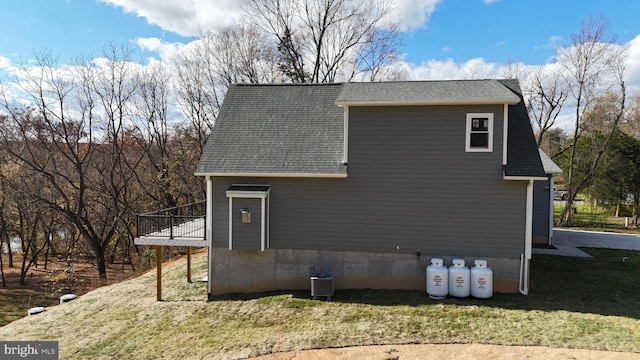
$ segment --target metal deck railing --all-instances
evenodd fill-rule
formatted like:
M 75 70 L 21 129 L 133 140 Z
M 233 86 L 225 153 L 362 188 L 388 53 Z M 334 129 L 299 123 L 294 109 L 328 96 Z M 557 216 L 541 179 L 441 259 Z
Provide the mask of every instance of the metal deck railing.
M 141 214 L 137 215 L 137 237 L 153 237 L 173 239 L 176 238 L 184 238 L 205 239 L 205 228 L 204 224 L 206 213 L 206 201 L 201 201 L 193 203 Z

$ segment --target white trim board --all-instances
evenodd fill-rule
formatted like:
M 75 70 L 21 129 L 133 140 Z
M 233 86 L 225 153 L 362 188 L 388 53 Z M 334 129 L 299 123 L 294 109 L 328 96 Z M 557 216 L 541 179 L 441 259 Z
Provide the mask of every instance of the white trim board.
M 229 227 L 228 229 L 229 235 L 228 246 L 229 250 L 233 250 L 233 198 L 238 198 L 261 199 L 261 215 L 260 219 L 261 223 L 260 238 L 260 250 L 264 251 L 269 247 L 268 230 L 268 213 L 267 215 L 268 207 L 267 201 L 270 189 L 265 190 L 267 191 L 255 190 L 227 190 L 225 193 L 229 200 L 228 223 Z M 234 184 L 231 186 L 270 186 L 268 185 L 239 184 Z
M 223 177 L 260 177 L 283 178 L 347 178 L 347 173 L 342 174 L 304 173 L 201 173 L 197 172 L 193 175 L 198 176 Z

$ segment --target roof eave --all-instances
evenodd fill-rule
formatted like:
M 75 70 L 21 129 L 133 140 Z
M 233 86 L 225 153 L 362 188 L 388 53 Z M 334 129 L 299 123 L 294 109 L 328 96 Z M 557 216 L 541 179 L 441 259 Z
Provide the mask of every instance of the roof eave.
M 336 101 L 336 106 L 423 106 L 427 105 L 431 106 L 438 105 L 500 105 L 504 104 L 513 105 L 520 102 L 520 98 L 507 98 L 503 99 L 477 99 L 471 100 L 467 99 L 461 100 L 435 100 L 403 101 L 392 101 L 384 100 L 372 101 L 354 100 Z
M 347 178 L 347 173 L 249 173 L 215 172 L 196 172 L 194 176 L 215 177 L 267 177 L 274 178 L 272 177 L 281 178 Z
M 507 175 L 503 175 L 503 179 L 506 180 L 526 181 L 531 180 L 548 180 L 548 178 L 547 177 L 533 176 L 525 176 L 527 175 L 521 176 Z

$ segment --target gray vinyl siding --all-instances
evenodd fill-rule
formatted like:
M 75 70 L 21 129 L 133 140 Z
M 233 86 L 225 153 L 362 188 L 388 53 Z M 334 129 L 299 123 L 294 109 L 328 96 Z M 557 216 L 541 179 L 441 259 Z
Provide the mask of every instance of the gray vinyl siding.
M 534 196 L 533 219 L 533 227 L 532 231 L 534 240 L 535 239 L 549 238 L 550 216 L 550 188 L 549 190 L 550 181 L 534 181 Z
M 279 178 L 213 178 L 214 233 L 213 246 L 226 246 L 228 241 L 228 203 L 224 191 L 232 184 L 270 184 L 270 248 L 378 252 L 412 254 L 419 248 L 422 254 L 464 256 L 517 258 L 524 250 L 526 181 L 504 181 L 502 175 L 503 106 L 428 106 L 421 107 L 350 107 L 349 112 L 349 154 L 348 177 L 343 179 Z M 494 114 L 494 151 L 490 153 L 465 153 L 465 125 L 467 112 L 490 112 Z
M 237 250 L 261 250 L 261 199 L 243 198 L 233 198 L 233 209 L 231 214 L 232 220 L 232 249 Z M 250 210 L 250 224 L 242 223 L 242 217 L 241 210 L 246 209 Z

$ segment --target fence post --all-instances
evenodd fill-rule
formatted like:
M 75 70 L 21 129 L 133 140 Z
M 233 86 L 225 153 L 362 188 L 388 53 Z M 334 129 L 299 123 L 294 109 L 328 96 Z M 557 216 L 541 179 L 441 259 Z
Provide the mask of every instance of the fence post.
M 174 216 L 172 213 L 170 216 L 170 225 L 169 230 L 170 228 L 170 234 L 169 238 L 172 239 L 173 239 L 173 232 L 174 220 Z
M 157 274 L 156 272 L 157 280 L 157 287 L 156 291 L 157 297 L 157 301 L 161 301 L 162 299 L 162 274 L 163 252 L 163 247 L 158 245 L 159 246 L 155 246 L 156 248 L 156 266 Z
M 191 248 L 189 245 L 187 248 L 187 279 L 188 283 L 190 283 L 192 282 L 191 275 Z

